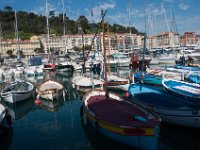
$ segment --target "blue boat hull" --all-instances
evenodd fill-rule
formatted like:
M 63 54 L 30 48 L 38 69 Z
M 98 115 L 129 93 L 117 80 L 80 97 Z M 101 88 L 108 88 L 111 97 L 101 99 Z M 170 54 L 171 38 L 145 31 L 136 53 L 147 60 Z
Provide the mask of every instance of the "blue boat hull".
M 167 92 L 155 89 L 151 87 L 143 85 L 137 84 L 133 85 L 130 85 L 129 89 L 130 99 L 132 101 L 145 107 L 145 108 L 150 110 L 154 112 L 160 116 L 163 122 L 165 122 L 178 125 L 190 127 L 200 128 L 200 109 L 198 106 L 190 105 L 182 100 L 182 99 L 175 97 Z
M 111 139 L 119 142 L 126 145 L 137 149 L 144 150 L 157 150 L 158 148 L 158 140 L 159 136 L 160 128 L 159 126 L 155 126 L 153 130 L 154 130 L 154 136 L 138 136 L 140 135 L 133 136 L 121 134 L 113 132 L 107 129 L 102 127 L 99 124 L 97 127 L 96 121 L 93 120 L 88 117 L 86 122 L 90 123 L 95 130 L 95 131 L 100 133 L 105 136 Z
M 162 83 L 166 90 L 167 90 L 173 93 L 178 97 L 180 97 L 184 99 L 186 101 L 191 103 L 198 102 L 199 104 L 200 100 L 200 85 L 186 82 L 174 80 L 173 80 L 166 79 L 162 81 Z
M 136 75 L 135 73 L 135 77 L 136 81 L 141 81 L 142 80 L 144 84 L 155 85 L 162 85 L 162 77 L 149 74 L 145 74 L 144 77 L 145 78 L 143 78 L 141 73 L 137 73 Z
M 196 75 L 189 75 L 188 79 L 190 82 L 200 84 L 200 76 Z

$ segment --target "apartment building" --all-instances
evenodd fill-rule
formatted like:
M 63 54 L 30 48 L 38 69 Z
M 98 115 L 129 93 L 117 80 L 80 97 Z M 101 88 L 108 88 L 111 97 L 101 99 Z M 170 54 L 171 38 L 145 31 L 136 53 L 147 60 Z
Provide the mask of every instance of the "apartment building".
M 1 56 L 6 57 L 8 56 L 7 51 L 11 50 L 13 55 L 17 56 L 17 50 L 22 51 L 24 57 L 29 57 L 35 55 L 34 49 L 39 48 L 40 48 L 40 41 L 38 37 L 36 36 L 34 36 L 29 39 L 31 40 L 19 40 L 19 42 L 15 39 L 2 39 L 0 43 L 0 52 Z
M 194 32 L 186 32 L 181 36 L 181 40 L 182 46 L 196 46 L 197 42 L 196 39 L 196 33 Z
M 148 38 L 148 41 L 151 41 L 146 43 L 149 44 L 149 43 L 152 45 L 148 45 L 148 47 L 155 48 L 160 48 L 175 47 L 179 47 L 180 45 L 179 34 L 175 32 L 164 32 L 160 33 L 156 35 L 152 36 Z

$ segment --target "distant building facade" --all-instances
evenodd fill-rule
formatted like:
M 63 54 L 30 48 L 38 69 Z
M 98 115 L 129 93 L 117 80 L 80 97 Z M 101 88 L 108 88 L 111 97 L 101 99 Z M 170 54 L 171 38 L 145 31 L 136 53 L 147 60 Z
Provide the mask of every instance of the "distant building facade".
M 196 46 L 198 40 L 197 41 L 196 36 L 197 38 L 199 37 L 195 35 L 197 34 L 194 32 L 186 32 L 181 36 L 181 40 L 182 46 Z
M 94 50 L 98 49 L 101 50 L 103 46 L 102 44 L 103 38 L 103 34 L 101 33 L 99 34 L 97 34 L 94 38 L 94 34 L 68 34 L 63 37 L 51 36 L 49 38 L 49 42 L 46 35 L 40 37 L 40 38 L 46 52 L 49 48 L 51 49 L 58 50 L 62 52 L 67 52 L 65 51 L 70 50 L 76 47 L 82 48 L 83 44 L 86 45 L 92 45 L 92 49 Z M 142 37 L 141 35 L 131 34 L 126 33 L 122 34 L 116 33 L 112 33 L 108 36 L 109 35 L 105 34 L 105 38 L 106 44 L 108 47 L 108 42 L 109 40 L 111 50 L 127 49 L 131 49 L 134 47 L 141 47 L 142 45 L 141 41 Z
M 95 35 L 95 39 L 93 34 L 68 34 L 64 36 L 50 36 L 48 40 L 47 35 L 35 36 L 31 37 L 30 40 L 19 40 L 19 43 L 17 43 L 16 39 L 1 39 L 0 46 L 0 55 L 5 57 L 8 56 L 6 51 L 11 50 L 13 55 L 17 56 L 17 50 L 19 46 L 19 51 L 21 51 L 25 57 L 30 57 L 35 55 L 34 49 L 41 48 L 41 44 L 43 45 L 45 53 L 48 53 L 48 49 L 52 49 L 61 52 L 59 53 L 64 53 L 76 47 L 82 48 L 83 44 L 86 45 L 92 45 L 93 50 L 103 50 L 102 40 L 103 42 L 103 33 Z M 164 32 L 157 35 L 147 36 L 146 41 L 146 45 L 147 49 L 156 48 L 179 47 L 180 45 L 185 46 L 200 45 L 200 35 L 196 35 L 195 32 L 185 32 L 183 36 L 179 37 L 179 34 L 172 32 Z M 110 33 L 109 35 L 105 32 L 105 39 L 106 49 L 109 45 L 110 50 L 132 50 L 135 48 L 140 48 L 144 47 L 144 36 L 135 34 L 125 33 Z
M 179 47 L 180 45 L 179 34 L 175 32 L 162 32 L 164 33 L 160 33 L 156 35 L 151 36 L 147 36 L 147 42 L 146 40 L 147 46 L 148 49 L 155 48 L 160 48 L 175 47 Z
M 39 48 L 40 48 L 40 42 L 39 37 L 35 36 L 33 36 L 29 39 L 31 40 L 19 40 L 19 42 L 15 39 L 2 39 L 0 45 L 0 50 L 1 56 L 7 57 L 8 56 L 7 51 L 11 50 L 13 55 L 17 56 L 17 51 L 21 51 L 22 52 L 24 57 L 29 57 L 34 55 L 35 54 L 34 49 Z

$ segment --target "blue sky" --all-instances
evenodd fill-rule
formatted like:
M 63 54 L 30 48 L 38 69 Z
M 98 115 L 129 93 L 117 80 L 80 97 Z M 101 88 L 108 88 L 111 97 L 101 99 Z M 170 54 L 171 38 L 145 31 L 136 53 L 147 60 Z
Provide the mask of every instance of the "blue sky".
M 70 19 L 76 19 L 78 15 L 85 15 L 91 23 L 92 21 L 99 22 L 100 20 L 100 15 L 101 9 L 107 9 L 108 12 L 105 19 L 111 23 L 115 23 L 127 26 L 129 26 L 129 19 L 131 26 L 135 26 L 138 30 L 144 32 L 145 30 L 145 17 L 146 19 L 146 32 L 152 35 L 161 32 L 165 31 L 169 31 L 172 27 L 173 31 L 175 31 L 174 21 L 172 21 L 171 12 L 173 11 L 174 16 L 176 24 L 177 31 L 181 34 L 185 32 L 195 32 L 200 35 L 200 0 L 163 0 L 162 6 L 159 0 L 146 0 L 146 5 L 144 5 L 144 0 L 63 0 L 64 4 L 65 12 Z M 13 9 L 25 11 L 32 12 L 39 14 L 45 15 L 45 0 L 0 0 L 0 9 L 3 10 L 5 6 L 11 6 Z M 56 12 L 56 14 L 62 13 L 62 0 L 48 0 L 48 9 Z M 92 9 L 95 16 L 91 17 L 91 9 Z M 130 10 L 130 20 L 129 15 L 128 10 Z M 144 10 L 146 10 L 146 15 L 145 15 Z

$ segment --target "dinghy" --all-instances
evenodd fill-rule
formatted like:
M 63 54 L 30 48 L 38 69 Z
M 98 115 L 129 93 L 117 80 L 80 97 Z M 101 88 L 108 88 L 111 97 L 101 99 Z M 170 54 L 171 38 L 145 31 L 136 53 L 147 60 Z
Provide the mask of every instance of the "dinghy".
M 200 102 L 200 85 L 198 84 L 185 82 L 176 80 L 164 79 L 163 79 L 162 83 L 164 87 L 164 88 L 173 93 L 177 95 L 175 96 L 181 97 L 185 99 L 189 99 L 191 101 L 195 100 L 196 101 Z
M 48 80 L 42 84 L 38 87 L 37 86 L 36 92 L 38 93 L 38 97 L 45 98 L 43 99 L 53 100 L 57 99 L 61 96 L 62 96 L 64 89 L 63 85 L 55 81 L 51 80 Z
M 8 102 L 13 103 L 20 101 L 25 100 L 31 97 L 32 95 L 32 94 L 34 87 L 32 83 L 25 81 L 16 81 L 10 84 L 1 91 L 1 96 L 3 99 L 3 100 Z

